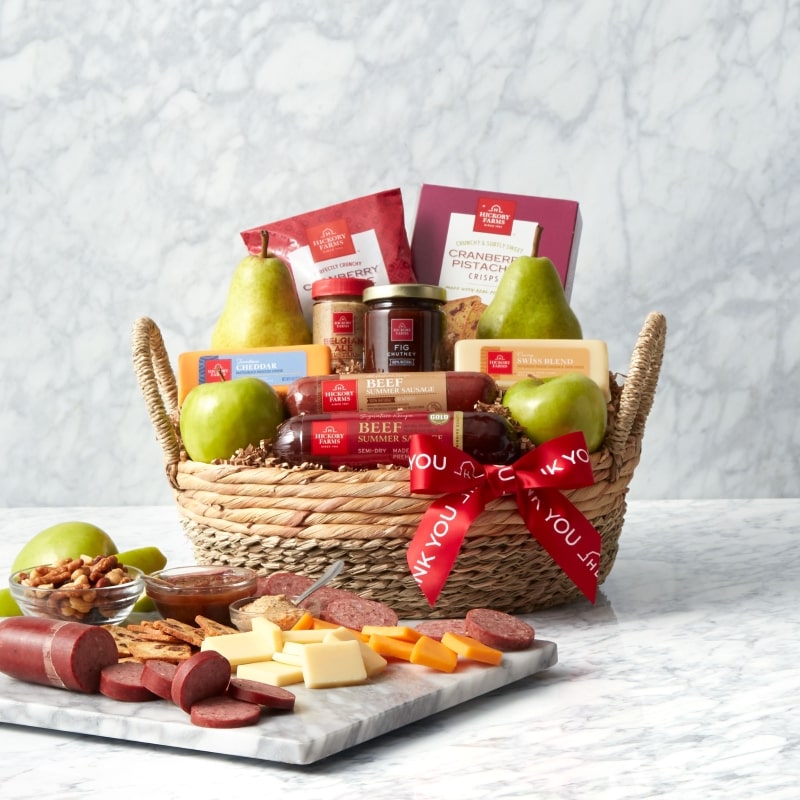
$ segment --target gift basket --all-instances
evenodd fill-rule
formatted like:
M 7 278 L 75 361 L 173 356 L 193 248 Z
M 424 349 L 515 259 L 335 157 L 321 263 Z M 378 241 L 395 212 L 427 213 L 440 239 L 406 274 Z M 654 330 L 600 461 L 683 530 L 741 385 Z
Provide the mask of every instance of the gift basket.
M 492 499 L 469 528 L 448 579 L 434 606 L 429 603 L 409 570 L 406 553 L 420 521 L 434 498 L 409 491 L 409 468 L 339 470 L 247 463 L 247 459 L 217 464 L 190 461 L 180 443 L 177 382 L 157 324 L 146 316 L 135 321 L 132 346 L 136 375 L 164 457 L 167 480 L 173 488 L 180 522 L 190 540 L 197 563 L 247 566 L 264 575 L 286 571 L 317 577 L 334 559 L 346 562 L 339 586 L 388 604 L 403 618 L 436 618 L 462 616 L 472 607 L 490 607 L 510 613 L 526 613 L 575 601 L 583 595 L 531 533 L 513 496 Z M 602 544 L 597 581 L 602 584 L 614 565 L 626 509 L 626 495 L 640 456 L 645 425 L 653 402 L 665 347 L 666 319 L 654 311 L 644 321 L 625 376 L 612 375 L 608 427 L 602 448 L 590 455 L 594 484 L 563 493 L 599 533 Z

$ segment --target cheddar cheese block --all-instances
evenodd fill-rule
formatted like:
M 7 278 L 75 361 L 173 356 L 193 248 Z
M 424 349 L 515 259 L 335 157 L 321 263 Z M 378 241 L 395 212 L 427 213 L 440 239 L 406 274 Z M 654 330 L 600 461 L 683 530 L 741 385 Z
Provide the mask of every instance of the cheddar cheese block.
M 199 384 L 245 377 L 257 377 L 269 384 L 280 394 L 284 395 L 290 385 L 300 378 L 307 376 L 328 375 L 331 371 L 331 350 L 326 344 L 304 345 L 243 349 L 232 351 L 192 351 L 179 354 L 177 382 L 179 406 L 191 390 Z

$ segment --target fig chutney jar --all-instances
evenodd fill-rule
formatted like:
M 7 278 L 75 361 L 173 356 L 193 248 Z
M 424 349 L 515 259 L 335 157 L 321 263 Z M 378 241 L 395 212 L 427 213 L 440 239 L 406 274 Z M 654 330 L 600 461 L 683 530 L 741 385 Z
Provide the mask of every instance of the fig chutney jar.
M 446 320 L 443 308 L 446 301 L 446 291 L 442 287 L 425 284 L 389 284 L 366 288 L 363 293 L 365 308 L 364 372 L 419 372 L 438 371 L 444 369 Z

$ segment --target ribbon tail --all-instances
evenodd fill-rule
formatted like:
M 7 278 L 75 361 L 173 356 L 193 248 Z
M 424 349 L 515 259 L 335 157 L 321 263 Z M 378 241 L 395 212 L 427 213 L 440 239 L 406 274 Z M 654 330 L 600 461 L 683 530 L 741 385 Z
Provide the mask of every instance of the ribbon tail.
M 454 565 L 468 529 L 483 508 L 484 504 L 480 490 L 474 490 L 461 494 L 452 494 L 434 501 L 426 511 L 407 549 L 407 563 L 413 577 L 431 606 L 435 605 Z
M 541 545 L 576 586 L 593 604 L 596 600 L 602 541 L 600 535 L 582 513 L 556 489 L 539 488 L 534 490 L 520 490 L 518 503 L 529 530 Z

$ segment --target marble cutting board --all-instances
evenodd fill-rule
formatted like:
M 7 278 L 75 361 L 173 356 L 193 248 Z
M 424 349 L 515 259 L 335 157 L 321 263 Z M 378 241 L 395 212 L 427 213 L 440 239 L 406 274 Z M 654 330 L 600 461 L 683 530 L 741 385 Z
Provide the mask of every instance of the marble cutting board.
M 296 695 L 295 713 L 266 713 L 257 726 L 224 730 L 205 729 L 192 725 L 184 711 L 161 699 L 145 703 L 123 703 L 98 695 L 84 695 L 19 681 L 0 674 L 0 722 L 291 764 L 309 764 L 548 668 L 557 663 L 556 643 L 540 640 L 527 651 L 505 654 L 501 666 L 492 667 L 471 662 L 461 662 L 455 673 L 447 674 L 400 662 L 392 663 L 384 674 L 367 685 L 324 690 L 307 690 L 302 684 L 289 687 Z

